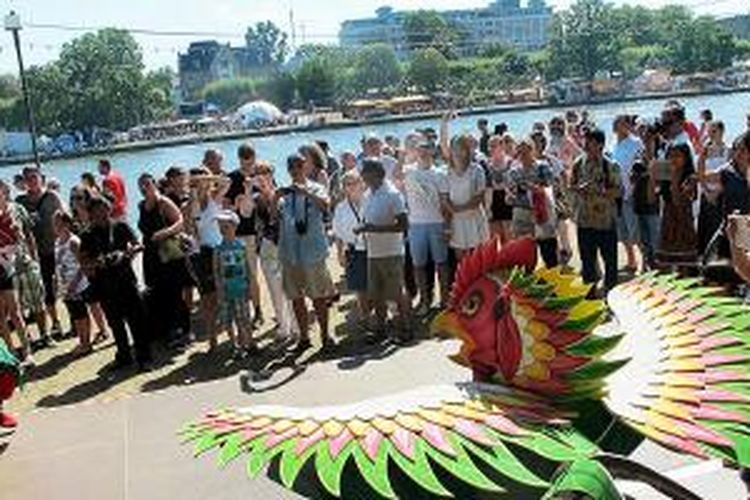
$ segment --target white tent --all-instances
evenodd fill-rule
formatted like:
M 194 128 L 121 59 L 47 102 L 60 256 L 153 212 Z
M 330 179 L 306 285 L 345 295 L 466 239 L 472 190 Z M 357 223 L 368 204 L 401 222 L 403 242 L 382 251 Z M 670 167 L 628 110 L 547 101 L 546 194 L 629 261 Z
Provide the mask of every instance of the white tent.
M 246 126 L 254 126 L 271 123 L 281 119 L 284 117 L 283 113 L 274 105 L 266 101 L 252 101 L 243 105 L 237 110 L 236 115 L 239 121 Z

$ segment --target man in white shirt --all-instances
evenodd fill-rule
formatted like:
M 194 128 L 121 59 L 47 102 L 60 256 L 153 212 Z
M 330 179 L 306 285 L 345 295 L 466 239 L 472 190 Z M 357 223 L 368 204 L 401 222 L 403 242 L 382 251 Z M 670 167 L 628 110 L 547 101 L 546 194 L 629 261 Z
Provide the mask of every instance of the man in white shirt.
M 360 172 L 366 159 L 372 159 L 380 161 L 385 171 L 386 179 L 392 182 L 396 180 L 400 177 L 398 162 L 394 157 L 383 154 L 383 143 L 378 136 L 371 134 L 366 137 L 363 142 L 363 151 L 362 160 L 359 166 Z
M 409 327 L 410 305 L 409 300 L 404 292 L 404 240 L 403 235 L 408 226 L 406 210 L 401 193 L 389 182 L 385 178 L 385 171 L 380 161 L 368 159 L 363 162 L 361 175 L 370 191 L 363 210 L 364 224 L 355 231 L 364 234 L 367 248 L 368 268 L 367 285 L 368 297 L 374 307 L 378 324 L 378 333 L 382 336 L 387 314 L 387 303 L 391 301 L 397 304 L 402 327 L 401 340 L 410 340 L 413 335 Z
M 447 303 L 449 288 L 447 263 L 448 249 L 445 237 L 445 222 L 441 207 L 441 195 L 448 191 L 446 174 L 434 166 L 434 145 L 423 137 L 417 144 L 416 162 L 404 166 L 404 184 L 408 213 L 409 231 L 408 244 L 414 268 L 414 274 L 420 298 L 417 315 L 424 315 L 428 313 L 433 301 L 431 286 L 434 277 L 428 276 L 427 267 L 430 257 L 436 266 L 441 286 L 441 304 Z
M 622 194 L 618 219 L 618 232 L 619 240 L 625 247 L 627 259 L 626 270 L 633 274 L 638 270 L 635 250 L 638 243 L 637 222 L 634 210 L 633 199 L 633 185 L 631 181 L 632 168 L 636 161 L 643 156 L 644 146 L 640 138 L 633 134 L 630 117 L 623 115 L 619 115 L 614 119 L 613 128 L 617 141 L 612 151 L 611 157 L 619 166 L 621 178 Z

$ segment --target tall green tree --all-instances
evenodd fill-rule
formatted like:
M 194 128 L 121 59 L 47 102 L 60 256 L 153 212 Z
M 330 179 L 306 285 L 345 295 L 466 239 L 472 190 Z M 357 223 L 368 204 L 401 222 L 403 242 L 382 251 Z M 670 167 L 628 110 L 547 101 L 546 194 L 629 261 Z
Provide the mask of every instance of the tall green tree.
M 366 91 L 370 89 L 385 90 L 394 87 L 400 83 L 403 77 L 403 71 L 392 47 L 384 44 L 373 44 L 362 48 L 357 52 L 352 76 L 354 85 L 361 91 Z
M 619 55 L 623 45 L 623 39 L 613 21 L 613 7 L 602 0 L 577 0 L 569 9 L 556 15 L 552 25 L 549 47 L 551 64 L 550 69 L 554 78 L 576 76 L 593 79 L 597 72 L 619 70 Z
M 84 129 L 94 126 L 113 128 L 126 128 L 151 120 L 154 116 L 154 110 L 147 108 L 149 91 L 145 77 L 141 49 L 132 36 L 124 30 L 108 28 L 94 33 L 86 34 L 64 45 L 57 64 L 64 80 L 66 91 L 70 93 L 70 105 L 61 112 L 62 125 L 72 129 Z
M 403 23 L 403 28 L 407 46 L 411 51 L 421 49 L 434 48 L 449 58 L 457 56 L 457 46 L 464 37 L 460 29 L 450 23 L 435 10 L 419 10 L 406 14 Z
M 335 102 L 337 95 L 337 80 L 338 74 L 337 67 L 328 59 L 322 56 L 315 56 L 303 62 L 295 76 L 298 95 L 303 105 L 330 106 Z
M 433 92 L 445 85 L 449 71 L 448 62 L 444 55 L 435 48 L 431 47 L 415 51 L 411 57 L 408 69 L 408 77 L 411 83 L 422 91 Z
M 252 66 L 261 67 L 279 65 L 283 63 L 288 52 L 287 35 L 280 28 L 270 21 L 266 21 L 257 23 L 253 26 L 248 27 L 245 36 L 246 47 L 248 51 L 249 59 L 248 63 Z

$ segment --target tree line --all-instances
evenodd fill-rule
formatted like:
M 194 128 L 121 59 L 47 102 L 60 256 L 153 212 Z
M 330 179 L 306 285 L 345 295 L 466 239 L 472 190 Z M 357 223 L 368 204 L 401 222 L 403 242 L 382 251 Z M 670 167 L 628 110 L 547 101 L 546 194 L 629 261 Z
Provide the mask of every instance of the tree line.
M 258 23 L 247 30 L 248 66 L 263 69 L 248 77 L 211 82 L 191 98 L 202 99 L 229 110 L 251 99 L 267 99 L 282 108 L 338 105 L 358 98 L 418 92 L 429 93 L 444 92 L 461 97 L 466 104 L 490 100 L 498 91 L 566 78 L 592 78 L 617 73 L 630 78 L 649 68 L 667 68 L 677 73 L 719 70 L 739 59 L 750 57 L 750 41 L 736 39 L 712 17 L 694 15 L 685 7 L 675 6 L 653 9 L 625 5 L 618 7 L 600 0 L 577 0 L 567 9 L 554 14 L 547 45 L 540 51 L 524 52 L 502 45 L 477 45 L 468 55 L 465 29 L 446 21 L 439 13 L 425 9 L 407 14 L 403 23 L 407 57 L 399 57 L 392 47 L 377 43 L 356 49 L 327 45 L 303 45 L 290 55 L 286 34 L 271 22 Z M 64 45 L 58 60 L 28 69 L 28 81 L 39 131 L 45 133 L 102 128 L 120 130 L 169 116 L 173 111 L 171 95 L 175 75 L 169 68 L 146 72 L 141 48 L 127 31 L 106 29 L 79 37 Z M 0 76 L 0 126 L 25 129 L 25 117 L 17 79 Z

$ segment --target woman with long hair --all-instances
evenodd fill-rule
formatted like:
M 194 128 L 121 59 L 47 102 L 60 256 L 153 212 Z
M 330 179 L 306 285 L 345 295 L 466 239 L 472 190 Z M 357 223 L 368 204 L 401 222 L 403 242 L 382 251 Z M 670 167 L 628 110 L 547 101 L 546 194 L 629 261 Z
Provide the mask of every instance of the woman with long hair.
M 449 166 L 448 177 L 448 192 L 443 195 L 443 203 L 450 222 L 450 247 L 454 249 L 457 259 L 461 258 L 464 253 L 478 246 L 489 239 L 489 224 L 485 209 L 486 177 L 483 168 L 473 161 L 476 142 L 470 134 L 458 135 L 449 140 L 449 122 L 452 112 L 444 116 L 441 128 L 441 148 Z
M 149 174 L 142 174 L 137 181 L 143 198 L 139 205 L 139 217 L 138 226 L 142 234 L 144 247 L 143 260 L 144 278 L 150 293 L 150 309 L 159 311 L 158 317 L 161 321 L 160 328 L 171 347 L 178 347 L 187 341 L 189 322 L 189 311 L 182 297 L 183 288 L 189 279 L 185 262 L 185 253 L 181 245 L 180 236 L 183 230 L 184 221 L 182 213 L 175 203 L 159 191 L 154 177 Z
M 490 230 L 493 236 L 498 237 L 503 244 L 509 241 L 511 236 L 512 206 L 507 203 L 507 177 L 512 161 L 512 157 L 507 156 L 502 136 L 494 135 L 488 141 L 488 175 L 490 183 L 489 195 L 490 217 Z
M 668 266 L 677 265 L 691 265 L 697 262 L 697 235 L 694 222 L 692 206 L 697 195 L 696 172 L 690 148 L 687 144 L 677 144 L 669 147 L 667 156 L 671 169 L 671 180 L 661 182 L 660 191 L 663 202 L 661 233 L 660 244 L 656 254 L 656 259 L 659 264 Z M 654 171 L 652 175 L 658 174 Z
M 192 192 L 190 199 L 190 211 L 194 222 L 193 227 L 199 250 L 192 258 L 193 267 L 197 280 L 200 297 L 199 308 L 205 332 L 209 339 L 209 351 L 213 350 L 217 343 L 217 313 L 218 309 L 216 283 L 213 269 L 215 249 L 223 242 L 217 217 L 222 209 L 223 201 L 230 186 L 230 180 L 226 177 L 213 175 L 206 167 L 190 171 L 190 181 Z
M 712 182 L 702 181 L 699 185 L 700 191 L 700 199 L 698 225 L 699 254 L 703 255 L 709 243 L 722 224 L 722 202 L 720 194 L 720 182 Z M 706 179 L 706 174 L 717 171 L 726 164 L 729 159 L 731 150 L 724 142 L 724 124 L 720 121 L 711 121 L 706 126 L 706 133 L 707 137 L 698 159 L 697 167 L 699 179 Z

